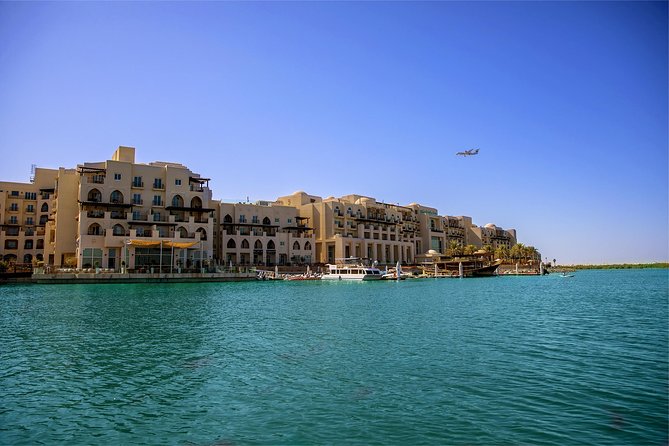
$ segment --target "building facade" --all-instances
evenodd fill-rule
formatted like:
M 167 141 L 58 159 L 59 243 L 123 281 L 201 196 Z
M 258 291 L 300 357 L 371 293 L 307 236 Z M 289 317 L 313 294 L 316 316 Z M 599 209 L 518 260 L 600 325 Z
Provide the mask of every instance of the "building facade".
M 325 199 L 299 191 L 291 195 L 278 198 L 278 202 L 286 206 L 296 207 L 301 217 L 313 222 L 315 242 L 315 263 L 334 263 L 336 259 L 352 257 L 365 258 L 380 264 L 412 263 L 416 252 L 416 233 L 418 221 L 414 211 L 407 207 L 377 202 L 374 198 L 357 195 L 349 195 L 339 198 L 329 197 Z
M 43 262 L 54 267 L 89 268 L 178 271 L 220 264 L 273 266 L 334 263 L 336 259 L 356 257 L 387 265 L 415 263 L 416 257 L 431 251 L 443 254 L 455 246 L 472 246 L 511 249 L 517 242 L 517 231 L 490 224 L 479 226 L 473 224 L 471 216 L 441 216 L 435 208 L 414 203 L 404 206 L 380 202 L 373 198 L 356 194 L 323 198 L 300 191 L 278 198 L 275 202 L 239 203 L 222 203 L 213 199 L 208 180 L 181 164 L 156 161 L 148 164 L 135 163 L 135 148 L 120 146 L 109 161 L 80 163 L 76 168 L 36 169 L 30 183 L 0 182 L 0 259 L 20 263 Z
M 86 163 L 78 166 L 79 184 L 77 199 L 79 207 L 77 227 L 77 268 L 97 267 L 115 269 L 122 267 L 133 270 L 154 269 L 173 270 L 205 267 L 214 261 L 213 239 L 216 208 L 212 207 L 212 195 L 208 185 L 209 179 L 201 177 L 180 164 L 163 162 L 144 164 L 135 164 L 135 149 L 131 147 L 119 147 L 110 160 L 97 163 Z
M 264 266 L 313 264 L 315 250 L 313 230 L 309 225 L 309 219 L 301 217 L 295 207 L 282 205 L 276 202 L 258 202 L 254 204 L 246 203 L 220 203 L 220 257 L 226 265 L 260 265 Z
M 30 264 L 34 261 L 43 261 L 46 238 L 46 228 L 51 210 L 51 197 L 53 193 L 57 176 L 57 170 L 37 168 L 34 173 L 32 183 L 0 182 L 0 254 L 0 260 L 17 263 L 26 263 Z

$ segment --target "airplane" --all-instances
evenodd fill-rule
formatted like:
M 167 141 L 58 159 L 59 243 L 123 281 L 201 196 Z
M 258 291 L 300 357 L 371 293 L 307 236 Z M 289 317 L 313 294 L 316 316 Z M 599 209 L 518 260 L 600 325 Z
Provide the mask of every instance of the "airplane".
M 471 156 L 476 155 L 479 153 L 479 149 L 471 149 L 461 152 L 457 152 L 456 155 L 467 156 Z

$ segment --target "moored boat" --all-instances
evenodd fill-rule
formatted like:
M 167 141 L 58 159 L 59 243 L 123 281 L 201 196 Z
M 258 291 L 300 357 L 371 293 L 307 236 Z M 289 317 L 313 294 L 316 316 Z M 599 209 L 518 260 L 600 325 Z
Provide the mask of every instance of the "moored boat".
M 337 259 L 335 264 L 327 264 L 327 270 L 321 277 L 322 280 L 358 280 L 362 281 L 375 280 L 381 280 L 384 274 L 377 268 L 373 266 L 369 266 L 365 265 L 361 258 L 353 258 Z

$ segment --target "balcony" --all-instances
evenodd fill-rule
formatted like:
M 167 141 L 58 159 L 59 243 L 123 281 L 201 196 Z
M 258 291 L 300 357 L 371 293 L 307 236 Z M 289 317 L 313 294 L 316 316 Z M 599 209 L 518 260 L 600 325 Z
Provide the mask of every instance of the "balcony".
M 127 219 L 127 213 L 123 212 L 116 211 L 112 211 L 111 213 L 110 211 L 110 218 L 113 219 Z
M 165 190 L 165 185 L 161 183 L 154 182 L 152 185 L 152 189 L 155 190 Z
M 104 218 L 104 211 L 88 211 L 86 215 L 88 219 L 89 218 Z
M 139 189 L 144 188 L 144 183 L 140 181 L 140 182 L 133 181 L 132 185 L 131 183 L 131 188 Z

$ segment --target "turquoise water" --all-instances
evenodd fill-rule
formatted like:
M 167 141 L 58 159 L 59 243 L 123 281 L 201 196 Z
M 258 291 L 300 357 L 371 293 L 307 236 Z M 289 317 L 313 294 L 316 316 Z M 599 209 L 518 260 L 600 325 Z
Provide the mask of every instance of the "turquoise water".
M 316 444 L 583 445 L 666 445 L 668 436 L 668 270 L 628 270 L 624 271 L 582 271 L 570 280 L 554 276 L 424 280 L 374 283 L 268 282 L 184 284 L 0 286 L 0 444 L 172 444 L 177 445 Z

